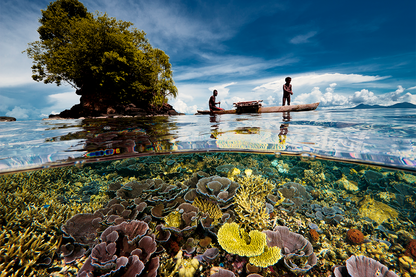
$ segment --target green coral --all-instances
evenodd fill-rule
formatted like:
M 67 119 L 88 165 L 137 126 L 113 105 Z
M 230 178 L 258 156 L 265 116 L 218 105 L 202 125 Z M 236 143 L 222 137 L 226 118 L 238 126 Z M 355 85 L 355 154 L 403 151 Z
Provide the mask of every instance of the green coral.
M 225 223 L 219 230 L 217 235 L 219 243 L 223 249 L 232 254 L 236 254 L 240 256 L 244 256 L 249 257 L 257 256 L 263 253 L 266 245 L 266 234 L 256 230 L 251 230 L 248 234 L 242 229 L 240 229 L 237 223 L 233 222 L 234 223 Z

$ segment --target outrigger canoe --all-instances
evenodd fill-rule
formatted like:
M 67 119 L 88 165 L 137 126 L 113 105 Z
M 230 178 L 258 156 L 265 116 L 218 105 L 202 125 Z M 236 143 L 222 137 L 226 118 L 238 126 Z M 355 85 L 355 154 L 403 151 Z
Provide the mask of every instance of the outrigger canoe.
M 233 103 L 236 109 L 231 110 L 218 110 L 214 111 L 204 110 L 197 110 L 197 114 L 229 114 L 252 113 L 272 113 L 281 112 L 300 111 L 304 111 L 315 110 L 318 106 L 320 102 L 308 104 L 282 106 L 262 107 L 261 102 L 263 100 L 253 101 L 241 102 Z

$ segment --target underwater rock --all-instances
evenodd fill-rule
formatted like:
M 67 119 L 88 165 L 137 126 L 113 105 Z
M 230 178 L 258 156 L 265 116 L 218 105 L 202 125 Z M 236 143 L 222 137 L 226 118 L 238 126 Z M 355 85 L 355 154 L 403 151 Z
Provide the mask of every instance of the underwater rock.
M 377 201 L 371 198 L 371 197 L 367 195 L 358 203 L 359 207 L 360 216 L 363 217 L 367 217 L 375 221 L 379 224 L 380 224 L 387 220 L 387 219 L 391 219 L 392 220 L 397 219 L 398 215 L 398 212 L 394 209 L 386 204 Z
M 146 235 L 149 228 L 146 222 L 134 220 L 130 222 L 124 222 L 121 224 L 107 228 L 100 236 L 101 242 L 93 248 L 90 255 L 79 271 L 78 276 L 101 276 L 105 274 L 121 276 L 133 276 L 140 275 L 143 271 L 146 272 L 146 276 L 156 276 L 159 265 L 159 257 L 151 257 L 156 250 L 156 244 L 154 235 Z
M 295 273 L 299 273 L 306 272 L 316 265 L 317 261 L 316 255 L 314 254 L 312 246 L 310 242 L 301 235 L 296 233 L 290 232 L 288 227 L 282 226 L 277 226 L 273 231 L 267 230 L 262 232 L 267 235 L 267 246 L 271 247 L 276 246 L 282 249 L 283 254 L 284 258 L 284 263 L 288 269 Z M 297 265 L 296 262 L 301 262 L 301 258 L 307 258 L 307 262 L 302 265 Z
M 398 275 L 393 272 L 388 270 L 388 268 L 379 262 L 371 258 L 363 256 L 356 256 L 352 255 L 346 262 L 346 266 L 336 267 L 334 271 L 335 277 L 372 277 L 376 276 L 383 277 L 398 277 Z
M 355 192 L 359 191 L 358 183 L 353 181 L 348 180 L 345 176 L 344 174 L 343 177 L 334 183 L 338 185 L 338 188 L 342 188 L 350 192 Z

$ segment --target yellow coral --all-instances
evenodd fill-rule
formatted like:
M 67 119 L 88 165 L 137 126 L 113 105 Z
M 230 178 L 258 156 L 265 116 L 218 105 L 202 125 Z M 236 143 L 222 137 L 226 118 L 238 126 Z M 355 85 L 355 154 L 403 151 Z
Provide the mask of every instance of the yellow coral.
M 180 228 L 181 222 L 181 213 L 180 213 L 177 211 L 173 211 L 163 218 L 165 222 L 165 225 L 169 227 Z
M 196 207 L 203 213 L 208 213 L 210 218 L 214 219 L 215 220 L 219 220 L 223 215 L 218 205 L 212 202 L 205 200 L 201 200 L 197 197 L 196 197 L 193 202 L 192 205 Z
M 234 181 L 234 177 L 240 174 L 240 170 L 238 168 L 234 168 L 234 169 L 229 171 L 227 175 L 227 176 L 230 180 Z
M 265 246 L 264 251 L 261 255 L 252 257 L 249 258 L 249 262 L 254 265 L 258 267 L 267 267 L 276 264 L 282 257 L 280 248 L 276 246 L 275 247 L 271 247 Z
M 379 224 L 383 223 L 386 220 L 390 218 L 391 219 L 397 219 L 398 215 L 397 211 L 391 207 L 381 202 L 376 201 L 370 197 L 369 196 L 365 196 L 363 200 L 359 203 L 359 207 L 360 215 L 363 217 L 367 217 L 375 221 Z
M 244 172 L 246 176 L 251 176 L 252 174 L 252 170 L 250 169 L 246 169 Z
M 277 206 L 284 202 L 285 198 L 281 192 L 279 191 L 278 191 L 280 198 L 280 200 L 276 201 L 275 206 Z
M 249 235 L 242 229 L 240 229 L 237 223 L 233 222 L 234 223 L 226 223 L 219 229 L 217 237 L 219 243 L 223 249 L 232 254 L 236 254 L 240 256 L 245 256 L 250 257 L 257 256 L 263 253 L 266 245 L 266 234 L 256 230 L 250 231 Z M 251 239 L 248 243 L 247 238 Z
M 416 261 L 413 261 L 413 259 L 407 256 L 403 256 L 399 258 L 399 260 L 400 266 L 409 271 L 412 275 L 413 277 L 416 273 Z
M 190 277 L 194 276 L 195 273 L 198 268 L 199 264 L 199 261 L 195 258 L 186 260 L 185 259 L 181 260 L 181 264 L 179 268 L 178 273 L 180 277 Z
M 266 208 L 266 201 L 265 197 L 275 187 L 268 180 L 259 176 L 250 176 L 239 179 L 239 184 L 241 185 L 234 199 L 236 206 L 235 211 L 242 226 L 246 228 L 250 226 L 260 229 L 266 229 L 269 222 L 269 215 Z

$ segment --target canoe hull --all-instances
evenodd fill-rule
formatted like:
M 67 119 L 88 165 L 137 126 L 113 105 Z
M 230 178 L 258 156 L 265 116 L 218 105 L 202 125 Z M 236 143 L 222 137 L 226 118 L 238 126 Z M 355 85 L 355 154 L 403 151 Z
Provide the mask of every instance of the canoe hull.
M 257 112 L 258 113 L 273 113 L 280 112 L 301 111 L 305 111 L 314 110 L 318 107 L 319 103 L 318 101 L 317 103 L 305 104 L 298 105 L 282 106 L 264 107 L 260 107 Z M 198 109 L 197 114 L 237 114 L 237 110 L 222 110 L 210 112 L 209 110 L 199 110 Z

